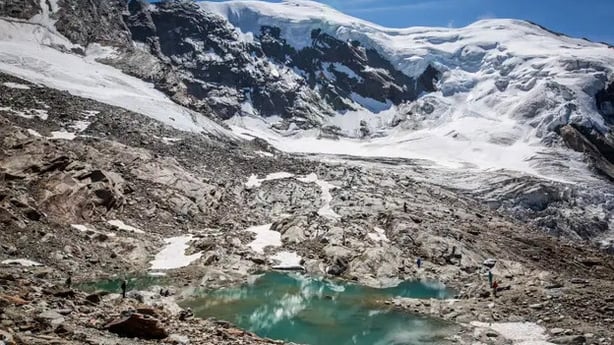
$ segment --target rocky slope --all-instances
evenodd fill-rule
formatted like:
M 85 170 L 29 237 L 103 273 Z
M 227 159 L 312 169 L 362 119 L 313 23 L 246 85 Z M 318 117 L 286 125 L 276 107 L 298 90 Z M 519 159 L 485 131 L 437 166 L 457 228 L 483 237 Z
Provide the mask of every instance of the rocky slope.
M 423 180 L 431 174 L 420 165 L 390 160 L 346 160 L 326 163 L 286 155 L 257 140 L 250 142 L 226 142 L 182 131 L 135 113 L 2 75 L 0 165 L 2 169 L 0 210 L 2 215 L 0 293 L 2 334 L 9 344 L 107 342 L 130 344 L 135 342 L 117 337 L 108 324 L 145 319 L 154 335 L 158 328 L 168 334 L 163 342 L 171 343 L 187 337 L 194 344 L 271 343 L 223 324 L 200 320 L 185 321 L 174 301 L 182 298 L 184 285 L 213 288 L 247 280 L 249 274 L 277 265 L 276 254 L 283 252 L 297 253 L 308 273 L 327 274 L 376 286 L 401 279 L 424 278 L 436 279 L 458 289 L 460 300 L 435 316 L 459 322 L 463 328 L 448 339 L 467 343 L 508 344 L 507 338 L 488 336 L 467 321 L 539 321 L 551 331 L 555 340 L 560 328 L 574 336 L 589 333 L 590 344 L 607 344 L 612 338 L 609 286 L 614 276 L 613 259 L 584 245 L 544 236 L 541 231 L 492 211 L 473 197 Z M 165 239 L 187 234 L 193 235 L 187 253 L 202 253 L 191 265 L 165 271 L 177 296 L 160 297 L 155 286 L 151 292 L 132 292 L 126 301 L 113 294 L 92 304 L 95 297 L 63 288 L 63 281 L 72 273 L 74 284 L 108 276 L 139 275 L 149 268 Z M 499 260 L 494 273 L 513 288 L 494 301 L 498 306 L 496 316 L 488 314 L 483 261 L 494 256 Z M 271 223 L 271 230 L 279 233 L 282 245 L 257 252 L 249 245 L 254 238 L 248 227 Z M 416 271 L 414 257 L 424 257 L 425 268 Z M 538 305 L 542 306 L 518 309 L 518 305 Z M 40 267 L 18 267 L 22 264 L 44 265 Z M 152 322 L 143 313 L 155 314 Z M 597 308 L 580 308 L 585 303 Z
M 487 28 L 497 23 L 482 22 L 463 29 L 446 29 L 390 31 L 342 15 L 320 5 L 300 3 L 303 14 L 286 13 L 293 3 L 279 5 L 217 4 L 182 2 L 167 2 L 154 6 L 141 2 L 74 2 L 69 6 L 54 2 L 41 7 L 41 13 L 28 21 L 3 20 L 3 51 L 0 66 L 6 72 L 150 116 L 180 129 L 203 131 L 231 139 L 260 137 L 283 151 L 423 159 L 438 183 L 472 194 L 495 208 L 545 229 L 549 233 L 600 242 L 608 249 L 614 227 L 612 198 L 614 187 L 600 177 L 611 174 L 610 93 L 606 83 L 611 69 L 604 46 L 555 35 L 530 23 L 500 21 L 501 44 L 488 45 Z M 577 44 L 584 53 L 577 65 L 558 56 L 540 55 L 517 44 L 517 34 L 530 33 L 540 45 Z M 169 97 L 152 89 L 137 78 L 131 79 L 101 63 L 117 67 L 124 72 L 152 83 Z M 402 50 L 395 40 L 412 43 L 412 50 Z M 464 81 L 472 81 L 463 91 L 455 87 Z M 177 106 L 174 101 L 196 110 L 199 114 Z M 294 27 L 282 15 L 298 20 Z M 488 115 L 492 112 L 504 114 L 500 119 Z M 574 85 L 566 85 L 560 80 L 574 80 Z M 21 9 L 28 12 L 32 4 Z M 408 56 L 401 64 L 398 58 Z

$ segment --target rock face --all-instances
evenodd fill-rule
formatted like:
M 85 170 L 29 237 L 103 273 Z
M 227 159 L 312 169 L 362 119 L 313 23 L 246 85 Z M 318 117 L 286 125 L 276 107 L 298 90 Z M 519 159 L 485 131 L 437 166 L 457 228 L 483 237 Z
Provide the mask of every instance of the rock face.
M 167 331 L 163 328 L 158 319 L 150 316 L 138 313 L 131 313 L 131 314 L 112 321 L 104 327 L 111 332 L 124 337 L 147 339 L 165 339 L 168 335 Z
M 604 135 L 592 129 L 577 126 L 567 125 L 560 129 L 561 135 L 569 147 L 579 152 L 585 153 L 589 158 L 592 166 L 601 174 L 614 181 L 614 132 L 610 131 Z
M 9 0 L 0 0 L 0 16 L 7 17 L 17 18 L 22 19 L 29 19 L 40 12 L 41 12 L 40 1 L 36 0 L 25 0 L 21 1 Z
M 91 43 L 99 43 L 104 45 L 119 46 L 130 44 L 130 37 L 121 16 L 123 11 L 126 7 L 129 0 L 59 0 L 60 7 L 57 14 L 58 20 L 55 25 L 57 29 L 74 43 L 87 47 Z
M 596 103 L 597 107 L 601 113 L 606 119 L 610 124 L 614 124 L 614 81 L 605 88 L 599 91 L 596 95 Z
M 409 77 L 397 70 L 375 50 L 362 47 L 359 42 L 343 42 L 316 29 L 306 39 L 312 43 L 299 51 L 287 44 L 281 37 L 281 30 L 276 27 L 263 26 L 252 42 L 239 35 L 227 21 L 203 10 L 196 4 L 188 2 L 164 2 L 157 4 L 155 9 L 145 2 L 133 1 L 128 6 L 130 15 L 125 19 L 135 41 L 146 43 L 154 55 L 170 66 L 193 104 L 198 107 L 205 103 L 213 109 L 217 115 L 224 119 L 254 111 L 263 116 L 279 115 L 285 118 L 297 118 L 308 121 L 308 126 L 318 124 L 318 117 L 336 111 L 353 109 L 370 99 L 383 104 L 387 102 L 398 104 L 416 99 L 420 93 L 434 91 L 433 81 L 438 78 L 439 72 L 430 65 L 418 80 Z

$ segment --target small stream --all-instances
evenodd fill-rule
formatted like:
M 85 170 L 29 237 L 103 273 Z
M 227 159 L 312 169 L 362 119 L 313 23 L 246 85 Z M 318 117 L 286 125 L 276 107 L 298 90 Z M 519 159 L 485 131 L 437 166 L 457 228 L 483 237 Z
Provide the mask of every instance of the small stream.
M 247 284 L 241 286 L 211 291 L 197 291 L 197 297 L 183 302 L 181 307 L 191 307 L 196 316 L 204 318 L 212 317 L 233 322 L 240 327 L 252 331 L 260 336 L 303 344 L 316 345 L 412 345 L 445 344 L 444 337 L 452 333 L 451 325 L 435 320 L 395 310 L 384 305 L 382 301 L 396 296 L 418 298 L 445 298 L 453 296 L 453 291 L 437 284 L 429 284 L 413 281 L 404 282 L 395 287 L 382 289 L 371 288 L 347 282 L 335 281 L 305 275 L 270 272 L 259 276 Z

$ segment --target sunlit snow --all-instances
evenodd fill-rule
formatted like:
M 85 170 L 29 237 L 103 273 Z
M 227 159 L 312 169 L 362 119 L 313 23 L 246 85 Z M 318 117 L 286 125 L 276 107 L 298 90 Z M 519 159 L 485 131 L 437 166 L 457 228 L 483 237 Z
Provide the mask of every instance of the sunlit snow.
M 489 328 L 500 334 L 504 338 L 512 341 L 514 345 L 554 345 L 554 344 L 546 341 L 547 337 L 545 333 L 546 330 L 541 326 L 534 323 L 526 322 L 505 322 L 495 323 L 471 322 L 473 326 L 484 328 Z
M 28 259 L 11 259 L 9 260 L 5 260 L 1 262 L 0 263 L 4 265 L 16 265 L 28 267 L 38 266 L 42 266 L 42 264 Z
M 118 228 L 120 230 L 139 234 L 143 234 L 146 233 L 142 230 L 132 226 L 125 224 L 123 221 L 119 220 L 109 220 L 107 223 L 114 227 Z
M 258 32 L 262 25 L 279 26 L 283 38 L 297 49 L 311 45 L 310 31 L 317 28 L 343 41 L 356 40 L 365 46 L 376 49 L 398 69 L 410 76 L 418 76 L 429 64 L 443 73 L 437 85 L 438 91 L 423 95 L 414 103 L 399 106 L 373 101 L 354 94 L 353 99 L 363 107 L 325 120 L 325 124 L 338 126 L 344 136 L 337 140 L 322 138 L 318 129 L 297 132 L 273 130 L 271 126 L 277 119 L 260 120 L 254 117 L 233 118 L 227 122 L 235 132 L 246 138 L 261 137 L 282 151 L 381 157 L 393 157 L 429 160 L 445 168 L 492 170 L 504 169 L 552 178 L 561 177 L 557 172 L 547 171 L 540 162 L 543 157 L 574 168 L 581 163 L 581 158 L 569 153 L 562 158 L 556 148 L 549 145 L 558 126 L 570 123 L 583 124 L 606 132 L 604 120 L 595 108 L 594 94 L 604 88 L 607 76 L 613 74 L 614 55 L 607 45 L 558 35 L 525 21 L 505 19 L 482 20 L 462 28 L 413 27 L 404 29 L 390 29 L 349 16 L 318 2 L 289 0 L 276 3 L 253 1 L 201 2 L 200 7 L 224 16 L 242 32 Z M 359 140 L 360 121 L 365 121 L 374 135 Z M 337 71 L 344 71 L 343 66 L 334 66 Z M 368 72 L 381 73 L 369 67 Z
M 31 88 L 28 86 L 23 84 L 11 82 L 4 82 L 2 85 L 6 87 L 17 89 L 25 90 L 29 90 Z
M 189 242 L 194 238 L 190 235 L 185 236 L 181 236 L 165 239 L 166 246 L 158 253 L 150 264 L 150 270 L 164 270 L 175 269 L 187 266 L 202 256 L 202 251 L 191 255 L 186 255 L 185 252 L 189 247 Z
M 301 257 L 297 254 L 295 252 L 281 251 L 272 256 L 270 259 L 279 262 L 271 267 L 274 269 L 302 269 L 301 261 Z
M 270 230 L 272 224 L 267 224 L 265 225 L 249 227 L 244 231 L 255 233 L 257 237 L 251 242 L 248 245 L 251 249 L 258 253 L 264 253 L 264 249 L 269 246 L 275 247 L 279 247 L 282 245 L 281 238 L 281 234 L 276 231 Z

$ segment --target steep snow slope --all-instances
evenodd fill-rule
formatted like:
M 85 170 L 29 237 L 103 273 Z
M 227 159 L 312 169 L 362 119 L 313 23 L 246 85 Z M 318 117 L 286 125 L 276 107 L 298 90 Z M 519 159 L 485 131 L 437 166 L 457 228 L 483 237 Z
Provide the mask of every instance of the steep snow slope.
M 409 76 L 416 76 L 430 64 L 443 72 L 437 92 L 426 95 L 413 104 L 391 108 L 377 114 L 367 109 L 339 114 L 327 123 L 341 127 L 343 134 L 357 133 L 363 120 L 373 134 L 369 140 L 347 140 L 335 141 L 319 139 L 317 131 L 308 133 L 290 130 L 284 132 L 268 130 L 266 125 L 258 124 L 259 132 L 254 134 L 254 123 L 262 120 L 235 119 L 232 123 L 248 134 L 266 135 L 280 148 L 295 151 L 362 154 L 431 159 L 450 166 L 473 166 L 481 168 L 503 168 L 550 175 L 560 174 L 544 167 L 544 158 L 554 167 L 554 159 L 569 167 L 579 165 L 564 163 L 579 156 L 565 153 L 561 158 L 559 127 L 572 124 L 602 133 L 608 132 L 608 125 L 596 107 L 595 94 L 606 87 L 609 80 L 613 80 L 614 50 L 605 45 L 558 35 L 524 21 L 500 19 L 480 21 L 459 29 L 417 27 L 405 29 L 389 29 L 345 15 L 318 3 L 306 1 L 288 1 L 280 3 L 267 3 L 255 1 L 233 1 L 219 3 L 202 2 L 201 8 L 222 15 L 243 32 L 258 32 L 263 25 L 279 27 L 283 38 L 290 44 L 298 48 L 309 44 L 310 31 L 319 29 L 343 40 L 357 40 L 365 45 L 376 49 L 392 62 L 394 66 Z
M 114 50 L 96 45 L 89 46 L 85 57 L 68 51 L 77 47 L 59 34 L 53 26 L 53 21 L 49 19 L 48 12 L 44 11 L 28 22 L 10 19 L 0 19 L 0 71 L 17 76 L 32 82 L 42 84 L 49 87 L 67 91 L 72 94 L 93 99 L 105 103 L 121 107 L 151 117 L 175 128 L 186 131 L 203 132 L 222 137 L 235 137 L 231 132 L 202 115 L 176 104 L 160 91 L 154 89 L 153 85 L 136 78 L 129 76 L 114 68 L 97 62 L 96 58 L 112 54 Z

